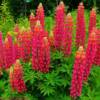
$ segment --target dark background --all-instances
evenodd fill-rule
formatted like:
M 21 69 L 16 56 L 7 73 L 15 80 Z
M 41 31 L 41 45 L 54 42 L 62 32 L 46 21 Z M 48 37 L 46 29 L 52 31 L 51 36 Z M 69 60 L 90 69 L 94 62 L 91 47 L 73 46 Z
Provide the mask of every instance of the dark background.
M 61 0 L 5 0 L 6 1 L 7 1 L 9 8 L 11 13 L 15 18 L 19 16 L 24 16 L 26 15 L 24 14 L 29 15 L 32 9 L 35 11 L 39 3 L 42 2 L 45 10 L 45 13 L 48 17 L 48 15 L 52 14 L 55 9 L 55 8 Z M 65 4 L 66 6 L 67 11 L 72 11 L 70 10 L 76 9 L 79 3 L 79 2 L 83 1 L 86 9 L 90 9 L 94 6 L 98 8 L 98 12 L 100 9 L 100 0 L 62 0 Z M 0 0 L 0 6 L 1 4 L 3 0 Z

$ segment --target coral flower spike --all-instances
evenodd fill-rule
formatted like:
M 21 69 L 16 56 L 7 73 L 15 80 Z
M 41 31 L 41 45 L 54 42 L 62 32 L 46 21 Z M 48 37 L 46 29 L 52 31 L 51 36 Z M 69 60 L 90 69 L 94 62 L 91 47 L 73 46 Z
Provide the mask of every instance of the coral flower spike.
M 80 3 L 78 7 L 77 15 L 77 19 L 76 32 L 76 46 L 79 47 L 80 45 L 84 46 L 85 44 L 85 33 L 86 35 L 85 28 L 85 23 L 84 12 L 84 8 L 83 3 Z
M 75 61 L 74 66 L 73 72 L 71 85 L 70 92 L 71 97 L 75 98 L 74 99 L 81 95 L 82 89 L 83 75 L 85 64 L 85 54 L 84 50 L 82 46 L 81 45 L 76 53 Z
M 14 67 L 15 68 L 11 69 L 10 74 L 10 83 L 13 91 L 14 90 L 18 92 L 21 93 L 26 91 L 26 86 L 23 79 L 23 70 L 19 60 L 16 60 L 15 65 L 14 63 Z
M 40 3 L 36 11 L 36 19 L 39 20 L 40 20 L 40 22 L 43 28 L 44 28 L 44 23 L 45 25 L 44 19 L 45 15 L 44 14 L 44 9 L 42 3 Z
M 96 11 L 93 7 L 90 13 L 89 26 L 89 34 L 90 34 L 93 28 L 96 27 Z
M 93 31 L 90 35 L 89 37 L 88 44 L 86 51 L 86 67 L 84 71 L 84 80 L 87 81 L 88 79 L 88 77 L 90 73 L 90 71 L 92 67 L 96 53 L 97 46 L 96 45 L 96 33 Z

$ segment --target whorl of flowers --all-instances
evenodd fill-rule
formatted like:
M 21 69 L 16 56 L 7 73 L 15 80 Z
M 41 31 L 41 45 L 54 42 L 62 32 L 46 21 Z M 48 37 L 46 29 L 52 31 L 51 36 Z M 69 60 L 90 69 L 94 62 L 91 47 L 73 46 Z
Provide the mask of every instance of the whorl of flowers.
M 9 68 L 15 61 L 15 55 L 14 48 L 12 40 L 12 37 L 9 33 L 5 39 L 4 44 L 4 56 L 5 68 Z
M 76 53 L 75 59 L 73 72 L 71 84 L 70 93 L 71 97 L 76 98 L 81 95 L 82 89 L 83 75 L 85 64 L 85 54 L 84 50 L 82 46 L 81 45 Z
M 40 20 L 40 22 L 43 28 L 44 28 L 45 23 L 44 18 L 45 17 L 44 13 L 44 9 L 42 3 L 40 3 L 36 11 L 36 19 L 39 20 Z
M 31 13 L 31 14 L 29 18 L 30 23 L 30 27 L 33 33 L 34 30 L 34 28 L 36 21 L 36 16 L 35 18 L 34 13 Z
M 43 72 L 48 72 L 49 70 L 50 56 L 50 52 L 49 47 L 50 49 L 49 45 L 48 40 L 46 37 L 45 38 L 43 34 L 45 33 L 43 33 L 44 31 L 40 23 L 40 21 L 37 21 L 36 26 L 34 28 L 34 35 L 32 45 L 32 67 L 35 71 L 36 70 Z
M 87 81 L 88 79 L 88 77 L 90 73 L 94 60 L 96 52 L 97 47 L 96 49 L 97 45 L 96 47 L 96 35 L 95 31 L 92 31 L 90 34 L 88 41 L 88 43 L 86 51 L 86 65 L 84 71 L 84 80 Z
M 96 10 L 93 8 L 90 13 L 89 26 L 89 32 L 90 34 L 92 30 L 95 26 L 96 28 Z
M 49 71 L 50 61 L 50 47 L 47 37 L 44 37 L 42 41 L 41 47 L 40 50 L 40 57 L 39 61 L 40 65 L 40 71 L 46 73 L 44 72 L 48 72 Z
M 10 77 L 9 81 L 10 79 L 10 84 L 12 88 L 13 91 L 17 91 L 17 92 L 21 93 L 26 91 L 26 87 L 23 77 L 23 69 L 21 65 L 19 60 L 16 60 L 15 65 L 14 63 L 14 68 L 11 68 L 10 70 L 9 79 Z
M 62 40 L 64 32 L 64 19 L 65 15 L 64 8 L 61 4 L 59 5 L 58 5 L 56 9 L 55 19 L 56 23 L 55 21 L 54 35 L 54 44 L 57 49 L 60 49 L 62 46 Z
M 77 14 L 77 18 L 76 31 L 76 46 L 79 47 L 80 45 L 84 46 L 85 42 L 85 32 L 86 34 L 85 29 L 85 25 L 84 12 L 84 7 L 83 3 L 80 3 L 78 7 Z
M 0 31 L 0 69 L 3 68 L 4 64 L 4 46 L 3 48 L 4 45 L 3 44 L 2 33 Z
M 64 42 L 62 42 L 64 53 L 64 54 L 69 55 L 71 54 L 72 46 L 72 38 L 73 24 L 73 19 L 70 13 L 69 13 L 66 18 L 65 31 L 63 36 L 63 40 L 62 41 Z
M 17 39 L 14 44 L 14 48 L 15 52 L 14 50 L 15 54 L 15 59 L 20 59 L 21 56 L 20 51 L 20 47 L 18 42 L 17 44 Z
M 20 52 L 22 60 L 25 62 L 29 61 L 31 52 L 32 40 L 32 34 L 30 34 L 30 32 L 25 30 L 25 28 L 23 28 L 19 36 L 19 40 L 18 38 L 20 46 L 20 48 L 21 52 Z
M 37 21 L 37 22 L 34 28 L 34 36 L 32 42 L 32 68 L 35 70 L 39 70 L 40 66 L 39 59 L 40 56 L 39 56 L 41 45 L 42 38 L 41 33 L 42 31 L 43 33 L 42 25 L 41 27 L 40 21 Z
M 100 66 L 100 29 L 97 29 L 96 33 L 96 37 L 97 49 L 94 61 L 94 64 Z

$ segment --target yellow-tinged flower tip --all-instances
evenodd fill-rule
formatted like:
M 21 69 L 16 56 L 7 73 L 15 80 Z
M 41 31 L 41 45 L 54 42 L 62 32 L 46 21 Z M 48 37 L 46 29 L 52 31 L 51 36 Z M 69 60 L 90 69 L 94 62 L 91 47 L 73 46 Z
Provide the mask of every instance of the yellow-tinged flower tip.
M 40 20 L 37 20 L 36 25 L 36 27 L 41 26 Z
M 12 35 L 11 32 L 6 32 L 8 33 L 6 34 L 11 36 Z
M 16 63 L 19 64 L 20 62 L 19 58 L 18 60 L 17 58 Z
M 67 16 L 70 17 L 71 17 L 71 13 L 68 13 Z
M 80 2 L 79 5 L 82 6 L 83 6 L 83 2 Z
M 10 67 L 10 73 L 14 72 L 13 71 L 13 67 Z
M 96 9 L 94 8 L 92 8 L 92 11 L 96 11 Z
M 93 30 L 90 34 L 90 35 L 89 39 L 93 41 L 97 40 L 96 39 L 96 34 Z
M 81 57 L 82 58 L 86 57 L 85 56 L 85 54 L 83 46 L 81 46 L 77 49 L 79 50 L 76 52 L 76 57 L 79 58 Z
M 46 37 L 43 38 L 45 44 L 49 43 L 48 42 L 48 38 Z
M 84 51 L 83 46 L 80 46 L 78 49 L 79 52 L 83 52 Z
M 64 2 L 62 1 L 60 1 L 60 5 L 64 5 Z
M 43 7 L 42 3 L 39 3 L 38 9 L 39 8 Z
M 5 38 L 5 41 L 3 42 L 7 43 L 8 42 L 8 38 Z
M 31 16 L 35 17 L 33 16 L 35 16 L 33 12 L 31 12 Z

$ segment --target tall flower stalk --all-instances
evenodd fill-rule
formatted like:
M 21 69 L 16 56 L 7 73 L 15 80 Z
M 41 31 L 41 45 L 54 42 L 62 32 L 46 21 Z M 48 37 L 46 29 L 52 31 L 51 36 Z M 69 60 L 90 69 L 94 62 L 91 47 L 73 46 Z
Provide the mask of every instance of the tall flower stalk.
M 95 26 L 96 28 L 96 10 L 93 8 L 90 12 L 90 13 L 89 26 L 89 32 L 90 34 Z
M 63 7 L 61 3 L 57 6 L 56 11 L 55 18 L 55 22 L 54 35 L 54 44 L 57 49 L 61 49 L 62 47 L 62 40 L 64 32 L 64 16 L 65 18 L 64 5 Z
M 80 3 L 78 7 L 77 14 L 77 18 L 76 31 L 76 46 L 79 47 L 80 45 L 84 46 L 85 44 L 85 33 L 86 35 L 85 28 L 85 24 L 84 11 L 84 7 L 83 3 Z
M 84 71 L 84 80 L 87 81 L 88 79 L 88 77 L 90 73 L 94 60 L 96 53 L 96 48 L 97 50 L 96 46 L 97 48 L 96 43 L 96 35 L 95 31 L 92 31 L 89 37 L 88 41 L 88 45 L 86 51 L 86 65 Z
M 72 78 L 70 92 L 71 97 L 76 98 L 81 95 L 82 89 L 83 76 L 85 64 L 85 54 L 84 50 L 82 46 L 81 45 L 76 53 L 74 66 Z
M 0 31 L 0 68 L 1 70 L 4 66 L 4 48 L 2 36 L 2 33 Z
M 36 11 L 36 19 L 39 20 L 43 28 L 44 28 L 45 23 L 44 18 L 45 20 L 44 9 L 42 3 L 40 3 Z
M 23 69 L 21 65 L 19 60 L 16 60 L 15 65 L 14 63 L 14 68 L 12 68 L 11 67 L 9 76 L 10 80 L 10 84 L 12 88 L 13 91 L 17 91 L 17 92 L 21 93 L 26 91 L 26 87 L 23 77 Z
M 97 49 L 94 61 L 94 64 L 100 66 L 100 29 L 97 29 L 96 33 L 96 37 Z
M 69 13 L 66 18 L 65 29 L 63 36 L 62 43 L 62 47 L 65 55 L 70 55 L 72 50 L 72 38 L 73 24 L 73 19 L 70 13 Z

